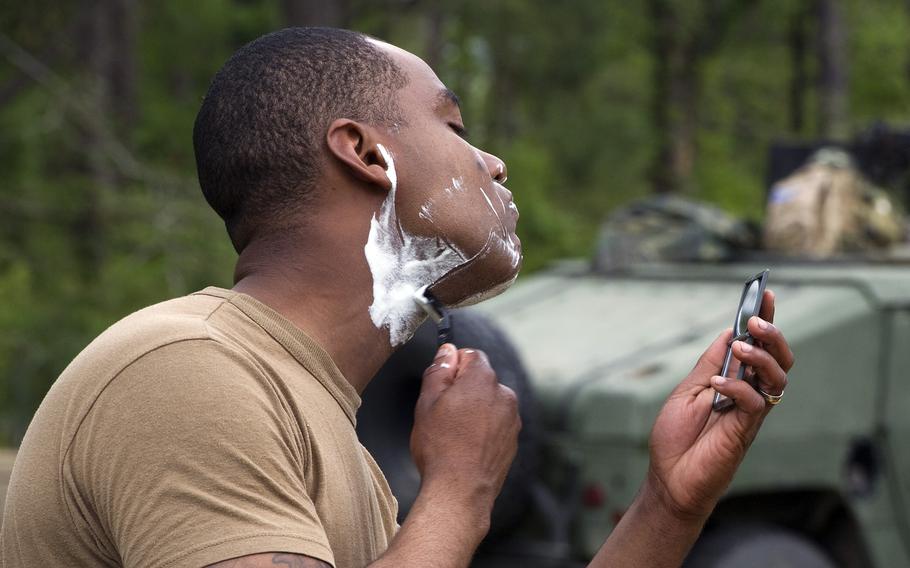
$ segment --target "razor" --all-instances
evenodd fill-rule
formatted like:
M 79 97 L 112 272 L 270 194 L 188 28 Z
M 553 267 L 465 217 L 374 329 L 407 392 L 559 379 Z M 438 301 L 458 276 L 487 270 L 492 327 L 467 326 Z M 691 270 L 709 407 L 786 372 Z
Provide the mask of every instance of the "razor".
M 427 285 L 415 291 L 414 298 L 415 303 L 437 324 L 437 344 L 440 346 L 446 343 L 451 343 L 451 336 L 452 332 L 451 317 L 447 308 L 429 291 Z

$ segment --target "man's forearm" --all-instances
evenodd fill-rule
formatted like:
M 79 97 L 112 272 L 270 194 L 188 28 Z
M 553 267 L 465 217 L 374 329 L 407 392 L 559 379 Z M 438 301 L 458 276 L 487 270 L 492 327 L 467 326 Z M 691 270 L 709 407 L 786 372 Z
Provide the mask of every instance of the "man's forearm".
M 468 566 L 477 547 L 488 531 L 493 498 L 483 493 L 467 495 L 454 491 L 452 487 L 441 487 L 433 484 L 423 486 L 403 525 L 385 554 L 372 564 L 371 568 L 434 566 L 440 568 L 458 568 Z
M 659 499 L 659 489 L 646 482 L 633 503 L 590 564 L 588 568 L 678 568 L 699 535 L 706 519 L 699 517 L 690 517 L 674 512 Z
M 368 568 L 421 568 L 429 566 L 436 568 L 464 568 L 468 566 L 477 547 L 488 531 L 490 514 L 496 492 L 494 487 L 476 487 L 473 493 L 459 490 L 450 484 L 424 484 L 403 525 L 386 552 L 378 559 L 370 564 Z M 300 568 L 331 568 L 327 562 L 304 555 L 270 552 L 235 558 L 211 565 L 207 568 L 261 568 L 282 566 Z

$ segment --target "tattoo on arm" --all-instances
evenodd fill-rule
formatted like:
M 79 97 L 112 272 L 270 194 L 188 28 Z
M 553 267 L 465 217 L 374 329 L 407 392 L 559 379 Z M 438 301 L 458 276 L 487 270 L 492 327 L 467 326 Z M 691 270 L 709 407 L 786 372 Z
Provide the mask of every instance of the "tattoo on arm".
M 271 568 L 275 567 L 294 568 L 331 568 L 330 564 L 314 558 L 298 554 L 282 553 L 268 553 L 266 554 L 259 554 L 228 560 L 210 565 L 206 568 Z

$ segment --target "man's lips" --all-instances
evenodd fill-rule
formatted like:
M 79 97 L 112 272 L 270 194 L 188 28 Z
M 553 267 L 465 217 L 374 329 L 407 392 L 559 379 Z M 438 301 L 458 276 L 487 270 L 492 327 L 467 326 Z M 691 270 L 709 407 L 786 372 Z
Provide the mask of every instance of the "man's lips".
M 512 192 L 501 183 L 494 180 L 493 185 L 493 190 L 501 203 L 503 204 L 504 213 L 511 212 L 516 220 L 519 218 L 519 211 L 517 205 L 515 204 Z

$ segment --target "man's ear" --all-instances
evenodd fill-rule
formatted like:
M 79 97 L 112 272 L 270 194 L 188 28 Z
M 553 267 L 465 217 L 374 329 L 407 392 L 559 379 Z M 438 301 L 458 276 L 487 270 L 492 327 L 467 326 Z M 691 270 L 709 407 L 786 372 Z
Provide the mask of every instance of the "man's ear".
M 346 172 L 360 180 L 380 187 L 387 191 L 392 190 L 392 182 L 387 171 L 389 165 L 379 148 L 379 142 L 374 129 L 350 119 L 335 119 L 328 128 L 326 141 L 330 152 Z

